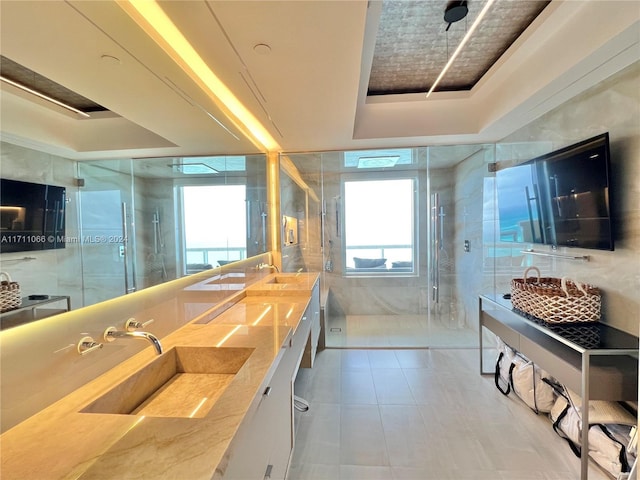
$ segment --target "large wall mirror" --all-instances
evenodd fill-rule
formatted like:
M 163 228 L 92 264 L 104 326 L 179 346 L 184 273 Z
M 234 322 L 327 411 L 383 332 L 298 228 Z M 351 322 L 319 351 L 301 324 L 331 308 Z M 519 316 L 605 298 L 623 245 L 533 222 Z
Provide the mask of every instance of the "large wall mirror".
M 202 271 L 268 252 L 267 159 L 265 154 L 221 156 L 171 157 L 77 161 L 1 141 L 2 159 L 2 178 L 23 185 L 54 186 L 65 191 L 63 241 L 55 248 L 18 248 L 3 241 L 0 247 L 0 271 L 6 272 L 21 286 L 22 306 L 31 306 L 24 298 L 29 296 L 61 298 L 59 302 L 36 306 L 41 314 L 67 308 L 77 309 Z M 8 318 L 22 312 L 3 312 L 1 327 L 11 324 Z M 3 230 L 8 216 L 3 208 Z M 2 202 L 11 200 L 7 195 L 3 195 Z
M 82 242 L 83 263 L 84 304 L 88 305 L 187 275 L 214 268 L 259 254 L 267 251 L 266 157 L 262 154 L 249 156 L 169 157 L 130 160 L 103 160 L 78 163 L 79 193 L 79 222 L 82 238 L 113 239 L 105 242 Z

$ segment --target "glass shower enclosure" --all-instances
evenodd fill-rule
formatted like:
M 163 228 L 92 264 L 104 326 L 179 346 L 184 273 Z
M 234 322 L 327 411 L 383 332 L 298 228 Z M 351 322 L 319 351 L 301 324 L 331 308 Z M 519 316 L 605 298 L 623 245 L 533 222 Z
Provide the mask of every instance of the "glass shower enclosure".
M 485 270 L 483 235 L 485 213 L 482 202 L 485 177 L 492 176 L 487 167 L 494 159 L 494 145 L 465 145 L 415 148 L 358 152 L 322 152 L 286 155 L 286 167 L 281 170 L 281 201 L 287 215 L 295 215 L 300 232 L 305 231 L 296 245 L 283 245 L 283 264 L 285 271 L 321 271 L 326 346 L 331 347 L 387 348 L 448 347 L 469 347 L 477 345 L 476 298 L 490 279 L 490 272 Z M 415 260 L 403 262 L 377 260 L 382 265 L 360 262 L 361 269 L 355 265 L 344 239 L 345 231 L 354 225 L 346 216 L 344 185 L 355 176 L 359 179 L 381 179 L 407 176 L 415 179 Z M 383 228 L 392 229 L 397 224 L 374 215 L 370 222 L 382 222 Z M 378 194 L 383 200 L 389 193 L 382 190 Z M 367 240 L 367 245 L 376 245 L 374 238 Z

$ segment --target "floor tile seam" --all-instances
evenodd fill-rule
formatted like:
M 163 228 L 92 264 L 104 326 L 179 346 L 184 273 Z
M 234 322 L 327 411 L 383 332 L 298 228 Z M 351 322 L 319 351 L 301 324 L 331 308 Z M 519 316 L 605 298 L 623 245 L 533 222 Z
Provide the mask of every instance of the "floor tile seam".
M 369 405 L 358 405 L 361 406 L 367 407 L 372 410 L 374 406 L 377 413 L 377 418 L 379 427 L 382 434 L 382 439 L 384 443 L 384 457 L 388 463 L 389 461 L 389 451 L 386 438 L 384 434 L 384 429 L 381 415 L 379 407 L 377 404 L 373 404 Z M 343 434 L 343 429 L 345 424 L 342 420 L 342 410 L 341 413 L 340 437 L 340 441 L 342 444 Z M 353 465 L 370 466 L 378 466 L 378 464 L 373 465 L 366 463 L 368 464 L 355 464 Z M 379 466 L 389 466 L 389 463 L 385 464 Z M 354 407 L 351 404 L 350 407 Z M 349 463 L 344 465 L 350 465 Z
M 351 367 L 347 368 L 342 368 L 340 371 L 341 374 L 345 372 L 367 372 L 371 373 L 372 369 L 373 368 L 361 367 Z
M 341 463 L 327 463 L 320 460 L 313 459 L 315 460 L 312 462 L 305 462 L 295 463 L 291 463 L 289 469 L 296 469 L 307 466 L 311 466 L 316 465 L 326 467 L 339 467 Z M 290 480 L 294 480 L 292 477 L 286 477 Z M 336 479 L 325 479 L 328 480 L 338 480 Z
M 397 365 L 384 365 L 380 364 L 378 365 L 371 365 L 370 369 L 373 370 L 387 369 L 388 370 L 398 370 L 402 368 L 399 364 Z
M 404 402 L 399 405 L 416 405 L 418 402 L 416 396 L 411 388 L 411 384 L 400 368 L 400 373 L 408 389 L 412 399 L 414 403 L 408 403 Z M 373 378 L 373 387 L 376 388 L 375 375 L 374 377 L 373 372 L 370 373 Z M 382 405 L 389 405 L 389 403 L 382 403 Z M 376 399 L 378 394 L 377 389 L 376 389 Z M 378 404 L 381 404 L 379 398 L 378 400 Z M 396 370 L 394 369 L 385 369 L 388 370 Z M 394 405 L 395 403 L 390 404 Z
M 391 458 L 389 446 L 388 441 L 388 437 L 386 433 L 385 432 L 384 423 L 382 419 L 382 413 L 380 409 L 380 405 L 378 404 L 377 406 L 378 414 L 380 422 L 380 426 L 382 431 L 385 450 L 386 458 L 389 468 L 391 465 Z
M 427 423 L 420 407 L 420 405 L 412 405 L 404 404 L 402 405 L 381 405 L 378 407 L 388 407 L 392 406 L 405 407 L 414 407 L 415 412 L 420 421 L 420 423 L 424 431 L 425 435 L 424 439 L 425 441 L 429 438 L 430 432 L 429 426 Z M 384 427 L 384 420 L 383 423 L 383 432 L 385 431 Z M 387 437 L 387 433 L 385 432 L 385 438 Z M 431 431 L 433 431 L 432 427 Z M 382 411 L 381 416 L 382 418 Z

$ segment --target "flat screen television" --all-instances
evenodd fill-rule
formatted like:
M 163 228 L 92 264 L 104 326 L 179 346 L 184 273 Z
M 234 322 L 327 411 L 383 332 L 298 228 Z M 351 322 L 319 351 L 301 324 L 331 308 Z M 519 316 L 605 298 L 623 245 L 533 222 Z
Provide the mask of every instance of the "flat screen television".
M 533 159 L 519 165 L 498 170 L 496 174 L 496 181 L 500 236 L 501 242 L 516 242 L 606 250 L 614 250 L 610 201 L 610 157 L 608 132 Z
M 64 187 L 19 181 L 1 178 L 0 183 L 0 253 L 55 249 L 64 248 L 65 224 L 66 191 Z

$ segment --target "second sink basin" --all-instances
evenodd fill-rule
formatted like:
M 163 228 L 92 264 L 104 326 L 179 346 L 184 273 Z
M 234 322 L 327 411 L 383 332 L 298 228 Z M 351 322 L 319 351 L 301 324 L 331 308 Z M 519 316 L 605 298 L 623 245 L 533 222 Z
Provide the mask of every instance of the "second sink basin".
M 254 348 L 229 348 L 177 346 L 169 350 L 81 410 L 82 413 L 95 413 L 140 415 L 155 417 L 174 417 L 197 418 L 205 416 L 219 398 L 252 353 Z
M 270 284 L 292 284 L 307 283 L 308 281 L 307 277 L 302 277 L 293 275 L 289 276 L 283 275 L 284 276 L 277 275 L 265 282 L 265 283 Z
M 238 284 L 243 285 L 246 283 L 247 279 L 244 273 L 227 273 L 207 283 L 210 284 Z

